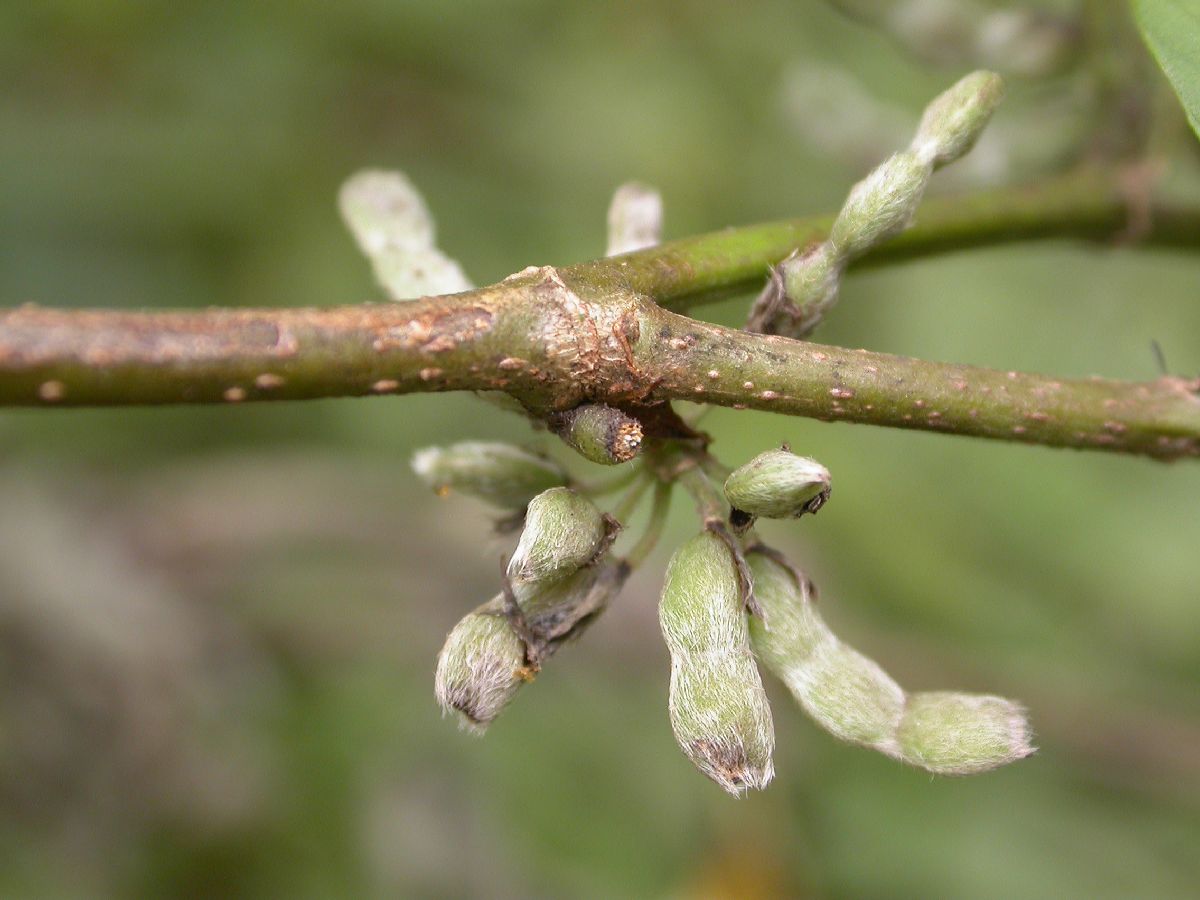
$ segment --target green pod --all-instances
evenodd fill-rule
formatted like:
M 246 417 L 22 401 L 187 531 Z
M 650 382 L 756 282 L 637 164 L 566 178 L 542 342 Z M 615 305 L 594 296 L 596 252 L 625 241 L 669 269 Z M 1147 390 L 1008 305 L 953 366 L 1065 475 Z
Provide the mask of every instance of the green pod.
M 435 697 L 444 711 L 456 715 L 463 729 L 481 734 L 511 700 L 527 677 L 524 645 L 502 614 L 503 600 L 498 597 L 464 616 L 450 632 L 438 657 L 435 675 Z
M 590 500 L 569 488 L 555 487 L 541 493 L 529 502 L 521 537 L 508 565 L 507 574 L 514 587 L 555 581 L 573 573 L 593 560 L 604 545 L 608 534 L 605 518 Z
M 564 485 L 567 481 L 567 474 L 557 463 L 516 446 L 497 442 L 462 442 L 444 447 L 430 447 L 415 452 L 411 464 L 417 475 L 441 496 L 455 490 L 477 497 L 503 509 L 517 511 L 524 509 L 532 498 L 551 487 Z
M 776 519 L 797 517 L 820 508 L 830 494 L 831 476 L 827 469 L 815 460 L 799 456 L 783 448 L 762 453 L 733 472 L 724 483 L 724 493 L 731 506 L 753 516 Z
M 947 692 L 929 692 L 911 695 L 897 735 L 900 756 L 907 762 L 938 774 L 963 775 L 982 773 L 1028 756 L 1035 752 L 1026 713 L 1019 704 L 1001 697 Z
M 895 733 L 904 711 L 905 693 L 875 662 L 840 641 L 821 618 L 812 601 L 810 585 L 767 554 L 751 552 L 746 557 L 755 581 L 755 596 L 764 614 L 750 622 L 752 644 L 760 661 L 785 683 L 799 704 L 818 725 L 840 739 L 896 755 Z
M 736 566 L 726 543 L 710 532 L 704 532 L 685 543 L 673 556 L 667 571 L 660 604 L 660 624 L 671 659 L 669 715 L 677 743 L 697 768 L 724 789 L 735 795 L 749 788 L 764 788 L 773 776 L 774 733 L 769 705 L 751 650 Z

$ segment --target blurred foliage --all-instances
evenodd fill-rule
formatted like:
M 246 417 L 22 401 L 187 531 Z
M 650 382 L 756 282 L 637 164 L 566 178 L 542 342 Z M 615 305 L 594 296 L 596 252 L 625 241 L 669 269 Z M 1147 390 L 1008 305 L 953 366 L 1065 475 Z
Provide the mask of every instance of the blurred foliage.
M 703 421 L 723 459 L 735 464 L 784 439 L 833 470 L 834 499 L 817 518 L 765 531 L 812 572 L 832 625 L 914 689 L 962 686 L 1028 701 L 1042 752 L 980 779 L 935 780 L 819 734 L 774 686 L 778 778 L 765 794 L 732 802 L 680 757 L 666 722 L 667 662 L 653 611 L 665 554 L 695 527 L 681 501 L 667 542 L 580 646 L 565 651 L 480 742 L 439 719 L 431 694 L 432 661 L 449 626 L 494 591 L 502 543 L 478 506 L 422 493 L 406 465 L 414 447 L 464 438 L 534 440 L 527 426 L 467 396 L 432 396 L 225 408 L 0 412 L 0 895 L 17 897 L 518 896 L 1189 897 L 1196 891 L 1200 834 L 1200 468 L 716 410 Z M 532 264 L 573 262 L 603 251 L 605 206 L 616 184 L 637 177 L 663 190 L 668 237 L 835 207 L 862 171 L 801 141 L 785 95 L 785 72 L 799 62 L 848 72 L 885 105 L 911 114 L 961 72 L 932 69 L 820 2 L 450 3 L 371 0 L 240 4 L 51 1 L 0 5 L 0 302 L 80 306 L 324 305 L 378 296 L 334 205 L 338 184 L 364 165 L 403 168 L 429 198 L 444 246 L 479 284 Z M 905 354 L 1075 376 L 1155 377 L 1154 339 L 1175 373 L 1200 373 L 1200 259 L 1161 253 L 1049 244 L 975 252 L 852 276 L 819 340 Z M 1088 115 L 1087 94 L 1067 76 L 1014 86 L 997 128 L 1049 99 Z M 1022 141 L 1053 140 L 1063 117 L 1044 112 Z M 745 297 L 702 312 L 732 324 L 746 311 Z M 1154 138 L 1160 149 L 1191 135 L 1169 123 Z

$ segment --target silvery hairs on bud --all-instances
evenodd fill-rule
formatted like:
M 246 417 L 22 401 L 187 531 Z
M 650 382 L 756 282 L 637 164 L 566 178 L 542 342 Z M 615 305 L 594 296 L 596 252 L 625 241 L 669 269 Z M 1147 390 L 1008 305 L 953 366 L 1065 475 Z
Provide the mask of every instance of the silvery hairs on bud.
M 412 459 L 412 467 L 415 473 L 441 496 L 455 490 L 482 499 L 500 508 L 513 511 L 522 511 L 532 498 L 544 490 L 567 483 L 567 474 L 556 462 L 518 447 L 500 442 L 475 442 L 467 441 L 443 447 L 431 447 L 416 451 Z
M 752 550 L 746 556 L 755 580 L 755 593 L 765 617 L 750 620 L 751 639 L 759 661 L 782 680 L 805 711 L 820 726 L 842 740 L 865 746 L 936 774 L 971 774 L 984 772 L 1033 753 L 1028 723 L 1021 705 L 1002 698 L 949 692 L 919 693 L 910 696 L 874 662 L 838 639 L 816 611 L 809 581 L 769 554 Z
M 851 261 L 910 225 L 934 170 L 959 158 L 973 146 L 1003 96 L 1003 81 L 994 73 L 979 70 L 965 77 L 928 104 L 910 147 L 891 156 L 852 188 L 825 242 L 786 258 L 752 307 L 750 329 L 802 338 L 811 332 L 836 301 L 842 273 Z
M 503 598 L 497 597 L 466 615 L 450 632 L 439 654 L 435 674 L 435 696 L 443 711 L 455 714 L 463 728 L 480 735 L 511 700 L 523 682 L 522 673 L 526 662 L 524 645 L 503 615 Z
M 608 529 L 605 518 L 592 502 L 582 495 L 568 488 L 556 487 L 540 493 L 529 503 L 521 536 L 507 567 L 507 574 L 515 589 L 523 586 L 555 581 L 572 574 L 592 561 L 605 545 Z
M 809 583 L 767 554 L 751 551 L 746 556 L 755 580 L 755 592 L 764 616 L 749 623 L 753 645 L 759 661 L 783 681 L 804 710 L 822 727 L 840 739 L 893 754 L 895 748 L 894 735 L 903 714 L 905 693 L 876 663 L 839 641 L 814 607 Z
M 604 610 L 626 581 L 630 569 L 622 562 L 609 560 L 550 583 L 537 586 L 518 601 L 527 628 L 538 644 L 530 649 L 509 623 L 502 594 L 465 616 L 451 631 L 439 655 L 435 675 L 435 696 L 444 711 L 456 714 L 462 728 L 481 735 L 523 686 L 535 677 L 539 666 L 565 643 L 578 637 Z M 527 653 L 532 649 L 537 659 L 532 664 Z
M 355 174 L 342 185 L 339 194 L 339 209 L 361 250 L 370 260 L 377 280 L 391 298 L 397 300 L 469 290 L 472 286 L 457 262 L 441 252 L 436 246 L 434 221 L 421 195 L 404 174 L 398 171 L 365 170 Z
M 1019 704 L 1001 697 L 948 692 L 915 693 L 909 697 L 906 712 L 897 734 L 901 758 L 931 772 L 948 775 L 966 775 L 985 772 L 1004 764 L 1024 758 L 1035 752 L 1026 712 Z
M 707 530 L 678 548 L 667 569 L 660 605 L 660 624 L 671 659 L 669 710 L 672 729 L 682 750 L 698 769 L 728 792 L 736 795 L 749 788 L 764 788 L 773 776 L 774 731 L 769 705 L 751 650 L 737 568 L 726 542 Z
M 831 486 L 831 475 L 825 467 L 813 459 L 800 456 L 787 449 L 774 449 L 760 454 L 730 474 L 724 485 L 725 497 L 734 509 L 742 511 L 750 516 L 777 519 L 798 517 L 806 513 L 815 513 L 829 497 Z
M 661 196 L 655 188 L 636 182 L 628 182 L 617 188 L 611 201 L 607 216 L 608 232 L 606 255 L 612 256 L 647 248 L 660 243 L 663 218 L 663 205 Z

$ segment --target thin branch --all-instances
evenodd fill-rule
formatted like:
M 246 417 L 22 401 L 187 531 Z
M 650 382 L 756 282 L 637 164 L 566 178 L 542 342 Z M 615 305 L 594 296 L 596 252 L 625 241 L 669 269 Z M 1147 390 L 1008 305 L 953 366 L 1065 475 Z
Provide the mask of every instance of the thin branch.
M 115 405 L 265 400 L 458 390 L 503 390 L 541 414 L 597 400 L 642 414 L 665 401 L 683 399 L 839 420 L 1172 458 L 1200 455 L 1200 384 L 1170 377 L 1146 384 L 1060 380 L 855 351 L 723 329 L 669 311 L 759 283 L 769 265 L 823 234 L 829 220 L 821 218 L 730 230 L 562 269 L 531 267 L 493 286 L 459 294 L 404 302 L 321 309 L 210 310 L 198 312 L 63 311 L 26 306 L 0 313 L 0 405 Z M 1127 227 L 1129 202 L 1113 173 L 1088 172 L 1048 184 L 927 203 L 916 226 L 871 257 L 873 264 L 967 247 L 1041 238 L 1110 239 Z M 1150 221 L 1138 236 L 1146 244 L 1200 247 L 1200 209 L 1176 210 L 1149 203 Z

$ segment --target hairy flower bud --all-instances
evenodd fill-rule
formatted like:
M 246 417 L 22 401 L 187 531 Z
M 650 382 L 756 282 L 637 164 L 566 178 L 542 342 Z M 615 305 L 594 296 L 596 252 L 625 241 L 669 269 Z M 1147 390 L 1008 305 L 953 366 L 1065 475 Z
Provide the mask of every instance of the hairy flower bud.
M 573 573 L 593 560 L 605 543 L 608 531 L 605 518 L 590 500 L 573 490 L 558 486 L 538 494 L 528 505 L 524 528 L 515 551 L 509 562 L 507 572 L 515 587 L 558 580 Z
M 630 461 L 638 455 L 642 446 L 643 430 L 640 422 L 622 411 L 604 404 L 583 404 L 570 410 L 552 415 L 549 420 L 550 427 L 564 442 L 590 461 L 604 465 L 615 465 Z
M 981 70 L 967 75 L 936 98 L 926 107 L 911 147 L 923 161 L 935 167 L 957 160 L 974 146 L 1004 95 L 1003 79 L 995 73 Z
M 454 712 L 463 728 L 481 735 L 523 685 L 534 679 L 540 665 L 568 641 L 576 638 L 601 614 L 628 578 L 629 568 L 622 562 L 607 561 L 548 584 L 538 585 L 518 601 L 524 625 L 535 644 L 529 647 L 510 623 L 503 593 L 467 615 L 452 629 L 438 657 L 435 678 L 435 697 L 445 712 Z
M 798 517 L 808 512 L 816 512 L 830 495 L 831 476 L 827 469 L 815 460 L 797 455 L 784 448 L 763 452 L 733 472 L 724 483 L 724 493 L 731 506 L 753 516 L 778 519 Z
M 456 714 L 465 729 L 481 734 L 509 702 L 522 684 L 525 661 L 524 645 L 503 615 L 503 600 L 498 597 L 465 616 L 450 632 L 439 655 L 435 675 L 435 696 L 444 711 Z
M 671 658 L 669 715 L 677 743 L 697 767 L 725 790 L 735 795 L 748 788 L 764 788 L 773 776 L 774 733 L 769 705 L 751 652 L 737 568 L 727 545 L 713 533 L 706 531 L 679 547 L 668 566 L 660 606 L 660 623 Z
M 924 193 L 930 173 L 929 164 L 910 149 L 892 155 L 852 188 L 831 230 L 829 240 L 843 259 L 848 260 L 861 255 L 874 246 L 908 227 Z
M 981 773 L 1035 753 L 1026 713 L 1020 705 L 1001 697 L 947 692 L 915 693 L 910 697 L 897 734 L 900 756 L 908 762 L 938 774 L 961 775 Z
M 565 471 L 553 461 L 512 445 L 495 442 L 462 442 L 444 447 L 429 447 L 416 452 L 411 460 L 414 472 L 441 496 L 455 490 L 478 497 L 503 509 L 519 511 L 537 494 L 552 487 L 563 485 L 568 481 Z
M 809 581 L 766 552 L 751 550 L 746 557 L 755 581 L 755 596 L 765 615 L 750 621 L 751 642 L 760 661 L 785 683 L 799 703 L 815 722 L 840 739 L 871 748 L 932 772 L 940 774 L 975 774 L 1024 757 L 1033 752 L 1024 711 L 1017 703 L 997 697 L 944 692 L 907 694 L 876 663 L 837 639 L 815 609 Z
M 894 746 L 894 735 L 904 709 L 904 691 L 874 662 L 837 639 L 814 608 L 809 586 L 780 563 L 764 554 L 751 552 L 746 556 L 755 580 L 755 596 L 763 610 L 763 618 L 750 621 L 751 637 L 757 657 L 786 684 L 806 712 L 826 730 L 840 739 L 891 752 Z

